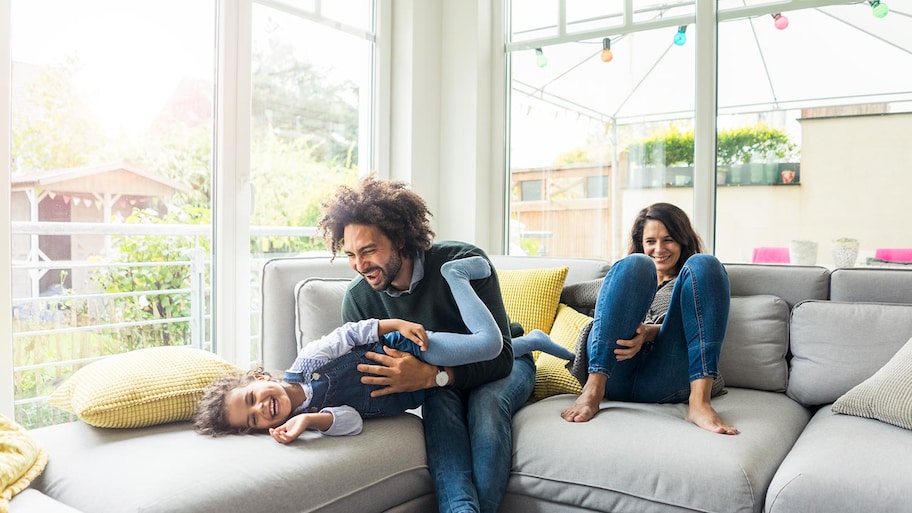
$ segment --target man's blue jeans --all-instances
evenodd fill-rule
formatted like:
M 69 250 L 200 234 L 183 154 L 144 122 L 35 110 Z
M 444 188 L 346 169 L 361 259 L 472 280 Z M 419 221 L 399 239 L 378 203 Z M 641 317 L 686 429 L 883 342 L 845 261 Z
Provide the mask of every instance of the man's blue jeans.
M 480 386 L 470 390 L 440 389 L 434 394 L 429 394 L 423 406 L 423 418 L 428 461 L 437 496 L 439 513 L 472 512 L 495 513 L 505 491 L 512 462 L 512 416 L 528 400 L 534 387 L 535 365 L 530 354 L 515 359 L 510 376 Z
M 644 345 L 634 358 L 618 362 L 613 351 L 620 347 L 615 341 L 632 339 L 639 324 L 643 321 L 655 295 L 657 280 L 655 264 L 645 254 L 632 254 L 615 263 L 607 274 L 597 299 L 595 316 L 587 345 L 589 372 L 607 374 L 606 398 L 623 401 L 656 403 L 685 401 L 689 396 L 691 380 L 718 376 L 718 363 L 728 319 L 730 300 L 730 283 L 723 265 L 713 255 L 695 254 L 685 262 L 675 282 L 669 309 L 654 343 Z

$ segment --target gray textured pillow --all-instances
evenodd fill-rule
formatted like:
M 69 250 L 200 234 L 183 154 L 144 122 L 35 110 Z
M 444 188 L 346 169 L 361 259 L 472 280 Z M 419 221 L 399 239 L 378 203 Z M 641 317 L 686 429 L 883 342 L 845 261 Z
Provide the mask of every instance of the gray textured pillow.
M 295 332 L 298 351 L 306 344 L 328 334 L 343 323 L 341 311 L 342 303 L 347 287 L 351 280 L 347 278 L 309 278 L 297 283 L 295 290 Z
M 872 376 L 843 395 L 831 406 L 833 412 L 879 420 L 899 427 L 912 430 L 912 339 L 910 339 L 885 365 Z
M 773 295 L 755 295 L 731 298 L 729 319 L 719 364 L 720 372 L 724 377 L 726 385 L 759 390 L 782 392 L 786 389 L 788 377 L 788 366 L 786 358 L 788 347 L 788 330 L 789 308 L 785 300 Z

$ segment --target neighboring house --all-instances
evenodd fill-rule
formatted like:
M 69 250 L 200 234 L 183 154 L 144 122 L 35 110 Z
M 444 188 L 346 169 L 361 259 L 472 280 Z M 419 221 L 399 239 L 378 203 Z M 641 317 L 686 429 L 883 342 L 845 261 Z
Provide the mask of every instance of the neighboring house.
M 125 162 L 16 174 L 11 179 L 11 219 L 13 223 L 74 223 L 107 223 L 118 217 L 127 217 L 136 208 L 151 208 L 162 214 L 166 213 L 168 200 L 175 192 L 188 190 L 186 185 L 151 173 Z M 103 254 L 109 244 L 109 235 L 84 233 L 91 230 L 57 229 L 50 224 L 38 230 L 34 227 L 13 231 L 11 248 L 14 266 L 25 263 L 87 261 L 91 256 Z M 31 269 L 27 272 L 13 272 L 13 299 L 31 297 L 50 291 L 77 288 L 88 281 L 89 269 L 64 267 L 48 269 Z

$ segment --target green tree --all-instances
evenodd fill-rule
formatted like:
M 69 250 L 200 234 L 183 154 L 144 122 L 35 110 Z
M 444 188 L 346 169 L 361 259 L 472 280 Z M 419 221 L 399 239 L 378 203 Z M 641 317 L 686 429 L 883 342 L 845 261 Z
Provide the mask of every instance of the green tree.
M 152 346 L 185 345 L 189 338 L 189 324 L 185 321 L 169 322 L 191 316 L 190 292 L 185 291 L 191 286 L 191 265 L 173 265 L 173 263 L 191 260 L 192 250 L 201 250 L 207 255 L 210 251 L 210 238 L 179 235 L 114 236 L 115 251 L 107 258 L 114 263 L 127 263 L 162 264 L 141 266 L 107 266 L 94 271 L 91 279 L 106 293 L 141 293 L 137 295 L 118 296 L 110 300 L 107 310 L 112 318 L 107 321 L 117 323 L 155 321 L 159 323 L 120 331 L 115 338 L 120 342 L 119 352 Z M 131 224 L 209 224 L 209 210 L 187 207 L 163 216 L 152 210 L 137 210 L 123 222 Z
M 87 95 L 79 88 L 75 79 L 81 68 L 77 58 L 70 56 L 62 66 L 45 68 L 29 86 L 26 96 L 28 104 L 12 111 L 12 172 L 18 173 L 83 166 L 92 163 L 90 155 L 103 145 L 103 131 L 100 123 L 93 112 Z
M 299 60 L 291 46 L 278 38 L 269 38 L 267 48 L 259 47 L 253 48 L 252 73 L 252 116 L 258 129 L 254 134 L 254 138 L 263 136 L 263 132 L 287 141 L 303 139 L 307 142 L 316 160 L 349 166 L 357 163 L 358 119 L 358 86 L 350 81 L 332 82 L 328 77 L 327 71 L 319 69 L 311 63 Z

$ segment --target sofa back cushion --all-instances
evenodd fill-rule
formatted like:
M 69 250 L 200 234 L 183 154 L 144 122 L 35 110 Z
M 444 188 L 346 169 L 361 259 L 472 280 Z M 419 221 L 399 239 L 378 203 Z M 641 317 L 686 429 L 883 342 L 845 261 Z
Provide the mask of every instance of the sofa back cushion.
M 564 267 L 569 267 L 564 284 L 568 285 L 604 277 L 612 262 L 602 259 L 546 257 L 537 257 L 506 255 L 489 255 L 495 269 L 500 270 L 534 269 Z
M 261 355 L 263 367 L 270 371 L 282 371 L 293 362 L 297 354 L 298 324 L 296 320 L 296 288 L 299 283 L 309 277 L 336 278 L 353 278 L 356 274 L 349 266 L 346 259 L 340 258 L 333 261 L 329 255 L 316 257 L 275 258 L 267 261 L 261 271 L 260 283 L 261 289 Z M 328 307 L 327 312 L 333 311 Z
M 785 392 L 788 380 L 788 365 L 787 361 L 789 309 L 785 301 L 777 296 L 767 295 L 756 295 L 741 297 L 732 297 L 728 323 L 719 364 L 720 371 L 727 385 L 737 387 L 779 392 Z
M 835 301 L 876 302 L 908 304 L 912 304 L 912 269 L 860 268 L 840 268 L 833 271 L 831 277 L 831 299 Z
M 871 376 L 887 363 L 912 335 L 912 305 L 823 301 L 808 301 L 799 304 L 792 309 L 790 328 L 790 347 L 792 354 L 787 394 L 793 399 L 808 407 L 832 403 L 849 390 Z
M 295 354 L 291 356 L 293 360 L 304 345 L 325 336 L 342 324 L 342 304 L 345 293 L 351 280 L 347 278 L 323 278 L 311 277 L 298 282 L 295 287 L 295 331 L 297 344 Z
M 732 296 L 774 295 L 783 299 L 791 307 L 802 301 L 812 299 L 829 299 L 830 271 L 826 268 L 818 266 L 741 264 L 725 263 L 725 267 L 730 279 Z

